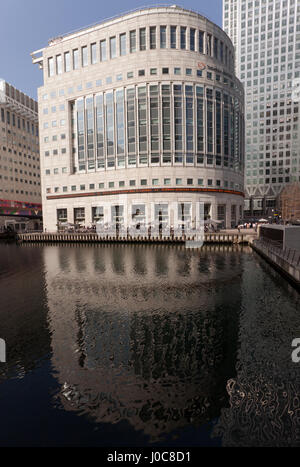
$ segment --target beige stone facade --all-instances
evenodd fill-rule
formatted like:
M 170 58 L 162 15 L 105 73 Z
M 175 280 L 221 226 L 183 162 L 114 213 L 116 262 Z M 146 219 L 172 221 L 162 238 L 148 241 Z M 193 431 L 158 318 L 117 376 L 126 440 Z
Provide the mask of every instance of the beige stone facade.
M 242 85 L 234 75 L 234 51 L 230 39 L 219 27 L 197 13 L 176 7 L 158 7 L 137 11 L 50 41 L 48 46 L 32 54 L 34 64 L 38 63 L 43 70 L 44 84 L 39 90 L 39 111 L 44 227 L 49 231 L 55 231 L 60 223 L 77 223 L 89 227 L 99 221 L 111 221 L 113 206 L 123 206 L 123 216 L 130 223 L 134 209 L 139 206 L 139 212 L 149 220 L 155 213 L 156 205 L 168 205 L 163 209 L 170 224 L 172 218 L 171 207 L 175 203 L 183 204 L 189 218 L 196 217 L 197 203 L 205 203 L 205 215 L 222 221 L 228 227 L 235 225 L 242 216 L 244 155 L 244 102 Z
M 27 213 L 35 215 L 34 211 L 41 210 L 40 156 L 39 151 L 38 116 L 38 103 L 0 78 L 0 215 L 3 216 L 6 214 L 16 216 L 19 212 L 21 216 Z

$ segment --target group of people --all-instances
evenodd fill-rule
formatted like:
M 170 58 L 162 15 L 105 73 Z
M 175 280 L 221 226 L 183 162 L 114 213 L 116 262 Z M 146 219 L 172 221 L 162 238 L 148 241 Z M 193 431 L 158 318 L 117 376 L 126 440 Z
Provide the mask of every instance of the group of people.
M 241 224 L 237 226 L 238 231 L 240 232 L 241 229 L 252 229 L 252 227 L 255 231 L 256 233 L 258 224 L 257 222 L 250 222 L 246 223 L 246 222 L 243 224 Z

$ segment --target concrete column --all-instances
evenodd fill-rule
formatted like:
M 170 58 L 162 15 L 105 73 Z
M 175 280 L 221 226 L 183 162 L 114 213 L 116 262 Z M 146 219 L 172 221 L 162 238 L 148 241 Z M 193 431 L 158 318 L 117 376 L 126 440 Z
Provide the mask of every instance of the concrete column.
M 230 229 L 231 227 L 231 203 L 227 202 L 226 205 L 226 210 L 225 223 L 225 227 L 226 229 Z
M 72 224 L 74 224 L 74 211 L 73 206 L 69 206 L 67 209 L 68 222 Z
M 217 220 L 217 213 L 218 215 L 217 208 L 217 204 L 216 200 L 211 200 L 211 209 L 210 213 L 211 219 L 216 220 Z
M 85 209 L 85 225 L 86 227 L 90 227 L 92 223 L 92 210 L 91 205 L 87 206 L 86 204 Z

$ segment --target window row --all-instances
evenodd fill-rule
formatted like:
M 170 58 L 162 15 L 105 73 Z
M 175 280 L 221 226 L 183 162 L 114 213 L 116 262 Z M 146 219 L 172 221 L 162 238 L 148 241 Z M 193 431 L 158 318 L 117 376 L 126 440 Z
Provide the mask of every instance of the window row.
M 195 154 L 199 154 L 199 161 L 204 154 L 216 157 L 216 164 L 220 166 L 223 155 L 224 166 L 233 165 L 235 170 L 241 171 L 243 162 L 244 124 L 242 107 L 238 99 L 216 90 L 204 86 L 173 84 L 157 84 L 153 85 L 143 85 L 104 93 L 76 100 L 72 106 L 72 133 L 76 134 L 73 150 L 75 158 L 75 166 L 79 171 L 118 167 L 133 166 L 149 163 L 148 154 L 151 154 L 151 164 L 160 163 L 160 156 L 162 152 L 162 163 L 173 163 L 172 153 L 176 153 L 174 163 L 183 163 L 196 164 Z
M 38 125 L 33 124 L 29 121 L 27 121 L 23 118 L 18 117 L 17 115 L 7 110 L 6 112 L 2 107 L 1 110 L 1 122 L 12 126 L 24 131 L 27 131 L 27 133 L 30 133 L 34 136 L 38 137 L 39 133 L 38 132 Z
M 156 76 L 159 72 L 159 68 L 150 68 L 149 70 L 143 69 L 138 70 L 136 74 L 132 71 L 127 72 L 127 74 L 121 73 L 116 74 L 114 80 L 112 76 L 109 76 L 104 79 L 99 79 L 95 82 L 89 82 L 85 83 L 85 88 L 82 83 L 81 83 L 75 87 L 71 87 L 66 90 L 68 95 L 71 95 L 77 92 L 90 89 L 91 90 L 95 87 L 100 87 L 108 84 L 117 83 L 127 79 L 133 79 L 137 77 L 148 76 Z M 165 75 L 173 75 L 177 76 L 181 75 L 203 77 L 209 80 L 214 80 L 218 82 L 229 86 L 232 88 L 238 89 L 236 84 L 226 76 L 219 73 L 215 73 L 211 71 L 206 71 L 202 69 L 199 69 L 175 67 L 171 69 L 167 67 L 161 67 L 161 73 Z M 64 89 L 60 89 L 58 93 L 55 91 L 50 92 L 50 98 L 53 99 L 57 97 L 61 97 L 66 95 Z M 49 99 L 49 94 L 44 94 L 41 98 L 45 101 Z M 56 106 L 51 107 L 51 112 L 55 113 L 57 109 Z M 49 111 L 48 107 L 43 113 L 47 115 Z M 64 111 L 64 104 L 62 104 L 59 109 Z
M 243 187 L 239 184 L 225 180 L 223 184 L 221 180 L 214 180 L 209 178 L 206 180 L 199 178 L 196 180 L 189 178 L 185 180 L 182 178 L 177 178 L 173 180 L 165 177 L 162 184 L 158 178 L 152 178 L 149 184 L 147 179 L 140 180 L 140 185 L 138 185 L 136 180 L 129 180 L 128 185 L 129 188 L 133 188 L 139 186 L 142 188 L 148 186 L 197 186 L 206 188 L 238 190 L 242 191 Z M 88 185 L 83 184 L 78 186 L 77 185 L 58 187 L 53 187 L 53 193 L 63 193 L 92 190 L 98 190 L 124 188 L 126 187 L 126 182 L 124 181 L 117 182 L 109 182 L 106 184 L 103 182 L 98 184 L 92 183 Z M 50 187 L 46 188 L 46 194 L 52 194 L 52 189 Z
M 140 182 L 136 180 L 122 181 L 114 182 L 113 180 L 106 183 L 102 182 L 97 184 L 91 182 L 89 185 L 83 184 L 79 186 L 74 185 L 70 187 L 70 191 L 74 192 L 77 191 L 112 189 L 123 188 L 127 188 L 153 186 L 191 186 L 208 187 L 228 189 L 242 189 L 242 185 L 238 184 L 235 184 L 226 180 L 223 182 L 218 179 L 214 180 L 209 178 L 208 179 L 200 178 L 196 179 L 190 178 L 185 179 L 179 178 L 172 179 L 168 177 L 161 180 L 157 178 L 152 178 L 150 181 L 146 179 L 141 179 Z M 53 174 L 59 174 L 59 168 L 53 168 Z M 68 192 L 69 188 L 65 185 L 62 189 L 62 192 Z M 54 187 L 54 193 L 58 193 L 61 189 L 58 187 Z M 46 168 L 45 174 L 50 176 L 51 170 Z M 51 189 L 49 186 L 46 190 L 47 194 L 51 193 Z M 67 168 L 62 168 L 62 173 L 67 173 Z
M 138 51 L 153 50 L 157 48 L 164 49 L 171 49 L 188 50 L 193 51 L 213 57 L 232 69 L 234 60 L 233 53 L 224 42 L 210 33 L 183 26 L 151 26 L 141 28 L 107 38 L 91 44 L 82 46 L 71 51 L 67 51 L 62 54 L 58 54 L 53 57 L 48 57 L 48 76 L 50 77 L 91 65 L 131 53 L 134 53 Z
M 147 235 L 150 231 L 148 229 L 151 225 L 151 233 L 164 231 L 164 233 L 170 235 L 170 227 L 175 235 L 182 235 L 184 230 L 195 229 L 201 228 L 200 220 L 210 220 L 212 212 L 212 207 L 211 203 L 192 202 L 158 203 L 153 203 L 153 208 L 145 204 L 142 200 L 138 203 L 134 203 L 129 206 L 122 204 L 108 203 L 101 205 L 90 207 L 91 218 L 87 212 L 89 210 L 83 207 L 68 208 L 61 208 L 56 210 L 57 225 L 58 229 L 64 227 L 60 224 L 67 224 L 69 219 L 78 226 L 82 226 L 88 219 L 89 224 L 97 225 L 97 232 L 99 233 L 112 228 L 117 229 L 118 233 L 126 233 L 125 226 L 128 234 L 143 234 Z M 216 216 L 223 226 L 228 218 L 230 219 L 232 228 L 236 226 L 237 220 L 241 218 L 242 214 L 242 206 L 235 204 L 228 206 L 219 203 L 216 207 Z M 67 216 L 72 212 L 73 215 L 71 219 Z M 192 215 L 192 206 L 193 204 L 194 210 Z M 104 230 L 99 230 L 102 226 Z

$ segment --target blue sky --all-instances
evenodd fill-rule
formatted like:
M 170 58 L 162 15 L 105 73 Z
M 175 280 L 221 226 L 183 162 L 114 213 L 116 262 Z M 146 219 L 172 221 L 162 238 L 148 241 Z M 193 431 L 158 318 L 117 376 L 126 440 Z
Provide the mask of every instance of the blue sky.
M 128 0 L 124 1 L 116 0 L 105 1 L 101 0 L 12 0 L 4 1 L 2 0 L 0 18 L 0 78 L 4 79 L 33 98 L 37 97 L 37 88 L 42 85 L 42 72 L 37 65 L 32 65 L 30 53 L 47 45 L 49 39 L 89 25 L 134 9 L 161 4 L 177 4 L 185 8 L 194 10 L 206 16 L 220 26 L 222 21 L 222 0 L 184 0 L 167 3 L 166 1 Z

